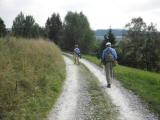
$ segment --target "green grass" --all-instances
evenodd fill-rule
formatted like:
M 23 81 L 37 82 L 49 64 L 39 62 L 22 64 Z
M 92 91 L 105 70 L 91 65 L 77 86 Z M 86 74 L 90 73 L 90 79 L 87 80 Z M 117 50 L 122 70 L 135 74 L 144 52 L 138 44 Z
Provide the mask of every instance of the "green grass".
M 118 64 L 115 68 L 116 78 L 117 80 L 121 81 L 122 85 L 127 88 L 131 90 L 142 98 L 150 107 L 153 110 L 160 115 L 160 74 L 146 71 L 141 70 L 133 68 L 123 66 L 119 65 Z M 98 65 L 99 65 L 100 61 L 95 57 L 89 55 L 85 55 L 85 58 L 92 62 L 93 62 Z
M 20 39 L 14 38 L 0 38 L 0 119 L 7 120 L 39 120 L 45 118 L 55 102 L 61 91 L 65 77 L 65 64 L 60 51 L 56 45 L 46 40 L 29 40 L 18 38 Z
M 84 55 L 83 57 L 88 60 L 98 65 L 100 65 L 100 60 L 96 57 L 89 55 Z

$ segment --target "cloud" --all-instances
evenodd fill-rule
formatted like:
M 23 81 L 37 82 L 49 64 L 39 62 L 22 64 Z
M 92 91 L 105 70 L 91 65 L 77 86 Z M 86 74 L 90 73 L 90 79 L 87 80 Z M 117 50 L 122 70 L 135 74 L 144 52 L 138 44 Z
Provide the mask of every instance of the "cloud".
M 148 21 L 153 22 L 158 24 L 160 20 L 159 16 L 160 10 L 160 0 L 0 0 L 0 16 L 4 20 L 8 27 L 11 27 L 12 23 L 14 19 L 17 15 L 21 11 L 25 14 L 33 15 L 35 19 L 36 22 L 42 26 L 44 26 L 47 18 L 50 17 L 53 12 L 59 13 L 62 19 L 63 20 L 68 11 L 78 12 L 82 11 L 87 17 L 90 23 L 91 27 L 91 28 L 95 29 L 102 28 L 107 28 L 111 25 L 114 28 L 121 28 L 127 23 L 134 17 L 138 17 L 141 16 L 145 21 L 150 22 Z
M 4 21 L 7 27 L 11 27 L 12 25 L 12 23 L 14 19 L 20 12 L 21 11 L 25 10 L 31 3 L 32 0 L 28 0 L 24 1 L 20 0 L 0 0 L 0 18 L 1 16 L 3 20 L 4 18 Z
M 128 13 L 139 12 L 146 12 L 154 10 L 158 8 L 160 8 L 160 1 L 158 0 L 139 0 L 141 1 L 136 0 L 136 3 L 132 3 L 130 6 L 130 7 L 127 8 L 128 12 Z

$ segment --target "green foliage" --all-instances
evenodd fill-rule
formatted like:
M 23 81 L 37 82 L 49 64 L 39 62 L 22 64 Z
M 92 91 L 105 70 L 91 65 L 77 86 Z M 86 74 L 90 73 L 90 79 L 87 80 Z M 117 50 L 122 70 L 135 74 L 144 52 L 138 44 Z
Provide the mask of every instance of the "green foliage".
M 113 33 L 111 27 L 106 35 L 105 33 L 104 39 L 105 37 L 105 41 L 110 42 L 111 42 L 112 45 L 115 45 L 116 42 L 115 37 Z
M 62 89 L 63 82 L 65 78 L 65 66 L 63 58 L 62 58 L 60 50 L 52 43 L 47 41 L 41 40 L 30 40 L 24 39 L 8 38 L 0 39 L 0 97 L 0 119 L 7 120 L 39 120 L 45 118 L 48 113 L 52 107 Z
M 98 58 L 101 58 L 103 51 L 106 47 L 106 43 L 109 42 L 111 42 L 112 46 L 114 46 L 116 42 L 114 34 L 112 33 L 112 29 L 111 28 L 107 31 L 109 32 L 104 35 L 104 40 L 102 41 L 100 46 L 99 47 L 98 53 L 96 54 L 98 54 Z
M 41 36 L 44 37 L 44 35 L 39 33 L 43 33 L 39 31 L 41 31 L 41 30 L 40 26 L 36 23 L 35 22 L 34 18 L 32 18 L 34 17 L 29 15 L 25 17 L 23 13 L 21 12 L 20 12 L 13 22 L 12 31 L 14 36 L 18 37 L 33 38 L 37 38 Z
M 46 25 L 45 26 L 47 34 L 50 40 L 55 42 L 56 44 L 60 44 L 61 40 L 60 42 L 62 34 L 62 32 L 63 28 L 62 30 L 62 24 L 59 14 L 57 14 L 53 13 L 50 19 L 49 17 L 46 22 Z
M 12 30 L 12 34 L 17 37 L 32 38 L 37 38 L 41 37 L 45 38 L 46 37 L 58 45 L 63 49 L 66 50 L 73 51 L 74 46 L 75 44 L 79 44 L 80 50 L 81 48 L 82 53 L 87 53 L 91 52 L 92 48 L 93 50 L 95 46 L 95 37 L 94 33 L 90 28 L 89 23 L 86 17 L 82 12 L 78 13 L 68 12 L 68 13 L 65 18 L 64 24 L 62 26 L 62 22 L 60 18 L 59 14 L 57 14 L 53 13 L 52 16 L 47 19 L 45 26 L 45 28 L 41 28 L 35 21 L 33 17 L 34 16 L 23 16 L 25 15 L 21 12 L 20 12 L 13 22 Z
M 4 22 L 0 16 L 0 37 L 4 37 L 6 33 L 6 30 Z
M 65 18 L 64 27 L 64 47 L 66 50 L 73 51 L 74 47 L 75 44 L 79 44 L 79 46 L 82 52 L 85 53 L 89 52 L 94 43 L 95 39 L 94 33 L 95 32 L 91 31 L 88 21 L 86 17 L 82 12 L 78 13 L 77 12 L 73 13 L 74 12 L 68 12 Z
M 101 44 L 101 41 L 99 40 L 95 40 L 93 46 L 92 44 L 91 51 L 93 51 L 88 54 L 95 55 L 96 55 L 98 59 L 100 57 L 99 53 L 99 49 Z
M 98 53 L 98 58 L 101 58 L 103 51 L 106 47 L 106 42 L 107 44 L 108 39 L 105 39 L 101 42 Z
M 131 22 L 126 25 L 126 28 L 128 28 L 128 33 L 124 36 L 125 38 L 126 39 L 119 44 L 120 48 L 119 54 L 120 56 L 120 63 L 126 65 L 143 69 L 155 71 L 160 71 L 160 56 L 159 51 L 160 53 L 160 49 L 158 46 L 160 43 L 160 35 L 156 29 L 155 25 L 152 22 L 148 27 L 141 17 L 137 18 L 133 18 Z
M 123 66 L 119 65 L 115 67 L 116 79 L 120 81 L 124 86 L 125 87 L 131 90 L 141 97 L 145 102 L 149 104 L 149 107 L 153 109 L 154 111 L 160 115 L 160 93 L 160 74 L 146 71 L 141 70 L 133 68 Z M 100 62 L 96 57 L 88 55 L 85 55 L 85 58 L 94 63 L 98 65 L 100 64 Z
M 12 30 L 14 35 L 17 36 L 23 36 L 24 30 L 24 26 L 25 18 L 23 13 L 21 11 L 19 15 L 18 13 L 18 15 L 13 22 Z
M 23 33 L 25 38 L 28 38 L 26 37 L 31 38 L 33 36 L 32 33 L 33 31 L 34 33 L 33 29 L 35 22 L 34 18 L 31 16 L 27 16 L 25 17 L 24 26 L 24 33 Z M 35 28 L 34 30 L 36 30 Z

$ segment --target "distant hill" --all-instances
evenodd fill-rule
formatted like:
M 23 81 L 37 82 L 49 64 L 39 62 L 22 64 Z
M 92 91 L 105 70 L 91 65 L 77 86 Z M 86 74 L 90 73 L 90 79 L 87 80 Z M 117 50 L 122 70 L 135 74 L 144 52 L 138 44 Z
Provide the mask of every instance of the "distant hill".
M 97 29 L 95 32 L 96 38 L 99 39 L 104 39 L 104 36 L 107 32 L 108 34 L 109 29 Z M 124 34 L 126 34 L 127 31 L 123 29 L 112 29 L 112 31 L 116 38 L 118 38 L 118 39 L 122 38 L 123 33 Z

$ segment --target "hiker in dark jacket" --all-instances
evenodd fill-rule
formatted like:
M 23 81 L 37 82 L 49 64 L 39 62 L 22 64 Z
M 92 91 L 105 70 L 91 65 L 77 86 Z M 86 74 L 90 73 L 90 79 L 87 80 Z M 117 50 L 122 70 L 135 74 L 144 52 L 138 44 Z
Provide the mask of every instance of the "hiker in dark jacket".
M 113 79 L 113 69 L 114 65 L 116 62 L 117 58 L 117 54 L 114 48 L 111 47 L 111 43 L 109 42 L 107 42 L 106 45 L 106 47 L 103 51 L 101 59 L 105 66 L 106 76 L 107 83 L 107 87 L 110 88 L 111 86 L 111 79 Z

